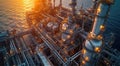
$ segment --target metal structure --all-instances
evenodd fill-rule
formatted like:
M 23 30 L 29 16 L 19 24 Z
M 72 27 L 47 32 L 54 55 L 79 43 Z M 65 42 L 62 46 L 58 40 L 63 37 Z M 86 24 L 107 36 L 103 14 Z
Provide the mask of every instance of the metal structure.
M 112 0 L 97 0 L 95 1 L 95 5 L 92 7 L 96 9 L 91 10 L 90 15 L 89 12 L 85 12 L 83 11 L 81 6 L 80 14 L 76 14 L 76 8 L 75 8 L 77 4 L 76 1 L 78 0 L 71 0 L 71 4 L 70 5 L 72 10 L 67 9 L 63 7 L 62 6 L 62 0 L 60 0 L 60 7 L 55 6 L 55 0 L 53 0 L 54 4 L 53 9 L 48 8 L 48 7 L 50 3 L 44 7 L 45 9 L 41 11 L 38 8 L 39 12 L 34 11 L 27 13 L 26 14 L 27 21 L 30 27 L 31 28 L 27 31 L 19 33 L 16 33 L 16 31 L 6 32 L 1 32 L 0 35 L 0 45 L 0 59 L 4 61 L 0 64 L 0 65 L 7 66 L 120 66 L 120 52 L 115 49 L 112 48 L 110 43 L 112 43 L 112 38 L 113 40 L 112 35 L 106 38 L 111 38 L 110 40 L 106 39 L 103 35 L 104 29 L 105 31 L 105 26 L 104 22 L 106 22 L 110 9 L 110 5 L 112 5 L 114 1 Z M 47 3 L 44 0 L 44 4 Z M 93 14 L 92 18 L 91 14 Z M 30 18 L 33 17 L 35 18 Z

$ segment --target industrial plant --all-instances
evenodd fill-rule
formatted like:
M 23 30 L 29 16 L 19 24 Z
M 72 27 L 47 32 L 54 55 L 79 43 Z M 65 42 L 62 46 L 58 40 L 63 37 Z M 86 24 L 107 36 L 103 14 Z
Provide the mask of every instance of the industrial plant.
M 114 41 L 114 36 L 111 32 L 111 34 L 104 35 L 104 34 L 106 27 L 105 22 L 107 22 L 107 21 L 111 7 L 116 2 L 113 0 L 94 0 L 93 3 L 94 3 L 92 7 L 86 10 L 84 10 L 82 6 L 79 10 L 75 7 L 78 5 L 77 0 L 71 0 L 71 3 L 69 3 L 70 8 L 66 8 L 61 5 L 63 5 L 62 0 L 60 0 L 59 4 L 57 7 L 55 3 L 58 0 L 36 0 L 34 8 L 30 11 L 26 11 L 26 19 L 28 26 L 29 24 L 29 29 L 23 32 L 17 32 L 17 30 L 0 32 L 0 66 L 120 66 L 120 52 L 116 49 L 112 48 Z

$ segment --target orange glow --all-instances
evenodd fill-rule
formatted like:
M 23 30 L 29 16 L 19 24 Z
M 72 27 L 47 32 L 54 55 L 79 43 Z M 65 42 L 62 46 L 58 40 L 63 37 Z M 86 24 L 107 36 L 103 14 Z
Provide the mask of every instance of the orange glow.
M 62 26 L 62 30 L 66 31 L 65 30 L 67 29 L 68 25 L 67 24 L 63 24 Z
M 68 39 L 72 36 L 68 35 L 67 38 Z
M 27 23 L 24 24 L 20 26 L 24 28 L 27 29 L 29 27 Z
M 86 52 L 86 50 L 84 48 L 82 52 L 84 55 Z
M 66 40 L 67 39 L 63 39 L 61 40 L 65 42 Z
M 73 42 L 75 41 L 71 41 L 71 44 L 75 43 Z
M 23 9 L 26 11 L 31 10 L 34 6 L 34 0 L 23 0 L 23 4 L 25 8 Z
M 105 26 L 103 25 L 101 25 L 100 28 L 101 31 L 104 31 L 105 30 Z
M 100 9 L 101 6 L 100 5 L 97 9 L 97 13 L 98 15 L 101 11 L 101 7 Z
M 96 52 L 100 52 L 100 48 L 98 47 L 97 47 L 93 50 Z
M 89 61 L 89 57 L 86 56 L 85 59 L 87 61 Z
M 97 9 L 98 13 L 102 10 L 100 8 Z
M 64 30 L 68 29 L 66 27 L 62 27 L 63 31 Z
M 82 64 L 85 64 L 85 61 L 83 59 Z
M 73 34 L 73 30 L 68 31 L 71 33 L 69 34 Z
M 13 52 L 14 51 L 10 50 L 10 54 L 13 54 Z
M 98 35 L 97 38 L 99 40 L 103 39 L 102 35 Z

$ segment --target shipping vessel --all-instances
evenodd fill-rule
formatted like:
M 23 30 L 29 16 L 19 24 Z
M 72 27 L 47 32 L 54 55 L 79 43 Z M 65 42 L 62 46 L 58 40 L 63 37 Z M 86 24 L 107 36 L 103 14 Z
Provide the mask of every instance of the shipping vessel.
M 116 49 L 112 49 L 112 45 L 114 42 L 114 34 L 110 33 L 111 34 L 104 35 L 105 27 L 106 27 L 105 22 L 107 22 L 107 19 L 109 15 L 110 7 L 114 4 L 115 0 L 95 0 L 93 1 L 94 3 L 93 7 L 86 10 L 85 11 L 81 5 L 79 12 L 76 8 L 77 2 L 77 0 L 71 0 L 71 3 L 69 4 L 71 8 L 69 9 L 62 6 L 62 0 L 60 0 L 60 2 L 59 6 L 55 6 L 55 0 L 51 3 L 51 0 L 36 0 L 35 7 L 30 11 L 26 12 L 26 19 L 29 26 L 29 29 L 23 32 L 17 32 L 17 30 L 9 31 L 4 31 L 0 32 L 0 65 L 3 66 L 120 66 L 120 52 Z

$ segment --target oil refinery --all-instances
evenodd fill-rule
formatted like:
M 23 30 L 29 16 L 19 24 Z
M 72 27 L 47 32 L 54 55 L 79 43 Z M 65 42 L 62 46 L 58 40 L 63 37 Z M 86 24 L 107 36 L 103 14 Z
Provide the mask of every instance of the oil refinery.
M 107 35 L 109 36 L 104 36 L 103 34 L 105 31 L 106 27 L 105 22 L 107 22 L 107 21 L 111 7 L 116 2 L 113 0 L 94 0 L 93 3 L 94 3 L 92 7 L 86 10 L 85 11 L 81 5 L 81 7 L 79 11 L 76 7 L 77 3 L 77 0 L 71 0 L 71 3 L 69 3 L 70 8 L 69 9 L 62 6 L 62 0 L 59 1 L 59 6 L 55 6 L 55 3 L 57 0 L 46 0 L 36 0 L 36 3 L 34 7 L 31 11 L 27 11 L 26 14 L 26 20 L 29 26 L 29 29 L 23 32 L 17 32 L 17 30 L 0 32 L 0 59 L 1 61 L 0 66 L 120 66 L 120 52 L 116 49 L 112 48 L 114 42 L 114 38 L 113 34 Z

